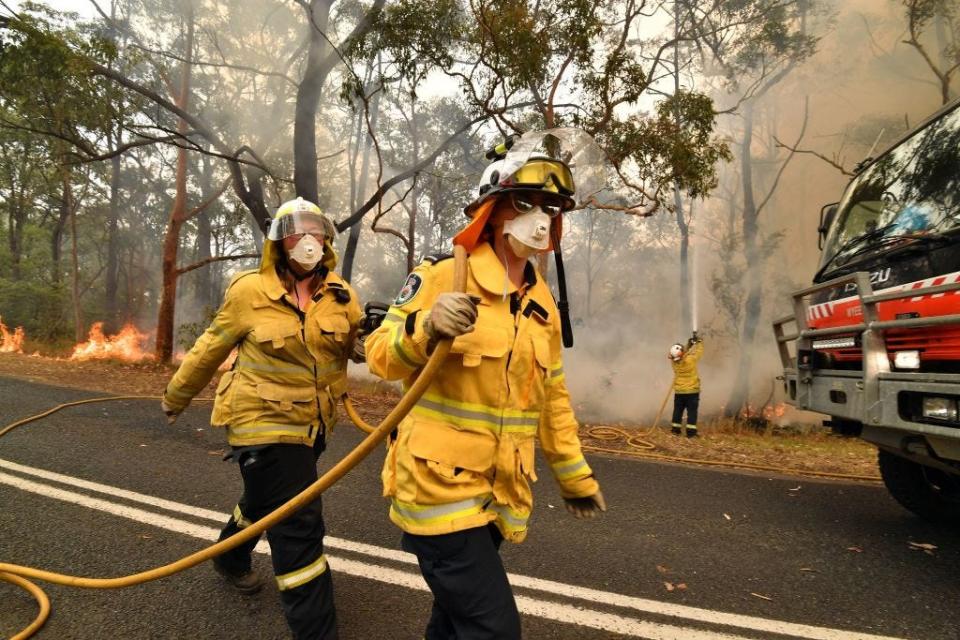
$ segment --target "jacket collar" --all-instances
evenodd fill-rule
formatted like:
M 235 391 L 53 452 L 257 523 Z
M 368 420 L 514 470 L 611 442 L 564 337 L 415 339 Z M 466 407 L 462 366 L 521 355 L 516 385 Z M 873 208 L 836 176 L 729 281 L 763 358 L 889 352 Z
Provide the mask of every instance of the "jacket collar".
M 511 294 L 519 290 L 508 278 L 504 266 L 491 244 L 484 242 L 476 247 L 470 255 L 470 270 L 473 277 L 482 288 L 492 294 L 497 295 Z M 525 267 L 524 275 L 525 281 L 525 289 L 532 287 L 537 281 L 536 271 L 532 264 L 528 261 Z
M 266 295 L 273 301 L 279 301 L 287 292 L 274 267 L 269 269 L 263 269 L 260 271 Z M 318 293 L 324 291 L 328 282 L 342 282 L 338 276 L 331 271 L 327 270 L 324 274 L 324 278 Z

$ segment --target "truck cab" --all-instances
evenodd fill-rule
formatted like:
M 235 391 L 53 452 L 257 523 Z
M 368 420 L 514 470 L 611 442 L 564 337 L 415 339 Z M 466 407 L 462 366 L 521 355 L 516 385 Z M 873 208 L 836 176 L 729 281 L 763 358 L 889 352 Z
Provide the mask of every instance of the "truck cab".
M 787 403 L 831 416 L 825 423 L 841 434 L 860 437 L 878 447 L 880 475 L 893 496 L 909 510 L 930 520 L 960 522 L 960 101 L 954 101 L 902 137 L 888 149 L 860 164 L 838 203 L 822 209 L 820 229 L 821 262 L 811 286 L 792 294 L 793 313 L 776 321 L 773 326 L 784 369 L 783 380 Z

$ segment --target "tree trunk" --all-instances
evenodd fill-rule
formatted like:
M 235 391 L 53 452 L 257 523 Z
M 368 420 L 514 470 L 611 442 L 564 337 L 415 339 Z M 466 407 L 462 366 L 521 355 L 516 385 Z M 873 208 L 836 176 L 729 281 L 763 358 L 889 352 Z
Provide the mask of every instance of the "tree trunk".
M 211 257 L 212 227 L 210 217 L 210 207 L 207 207 L 197 215 L 197 243 L 195 261 L 200 261 Z M 194 277 L 194 300 L 198 308 L 202 310 L 213 306 L 211 281 L 212 265 L 209 264 L 196 270 Z M 209 156 L 203 156 L 201 178 L 202 199 L 205 203 L 213 194 L 212 176 L 213 162 Z
M 155 353 L 157 360 L 162 363 L 169 363 L 172 358 L 174 345 L 174 326 L 177 282 L 178 276 L 177 266 L 180 232 L 185 221 L 187 213 L 187 150 L 179 147 L 177 156 L 176 175 L 176 192 L 169 218 L 163 245 L 162 264 L 162 284 L 161 299 L 158 311 L 157 331 Z M 176 101 L 177 106 L 186 111 L 189 105 L 194 27 L 193 12 L 188 10 L 186 42 L 180 89 Z M 178 123 L 178 132 L 185 135 L 189 129 L 187 122 L 182 119 Z
M 310 33 L 306 67 L 303 78 L 298 88 L 295 109 L 294 136 L 293 144 L 294 152 L 294 180 L 296 195 L 317 204 L 319 198 L 317 167 L 316 134 L 316 114 L 326 75 L 322 70 L 322 61 L 326 48 L 326 42 L 321 31 L 326 31 L 331 4 L 328 0 L 310 0 L 309 10 L 312 21 L 309 25 Z
M 59 285 L 62 281 L 62 239 L 65 227 L 69 220 L 72 196 L 69 180 L 69 171 L 65 171 L 61 177 L 62 195 L 57 220 L 52 231 L 51 242 L 52 271 L 51 278 L 54 285 Z
M 365 198 L 367 182 L 369 178 L 372 137 L 377 125 L 379 110 L 379 103 L 380 91 L 371 99 L 370 110 L 370 130 L 364 141 L 364 151 L 360 177 L 357 187 L 357 203 L 362 202 Z M 350 283 L 362 225 L 362 220 L 351 226 L 343 258 L 343 266 L 341 272 L 343 279 Z
M 78 248 L 78 236 L 76 218 L 76 207 L 72 200 L 72 191 L 70 187 L 70 170 L 65 168 L 65 193 L 70 194 L 70 201 L 69 210 L 70 214 L 71 234 L 72 278 L 72 296 L 74 311 L 75 343 L 83 342 L 85 331 L 80 296 Z
M 108 330 L 112 332 L 118 330 L 119 318 L 118 298 L 119 268 L 119 202 L 121 159 L 119 155 L 111 158 L 111 173 L 107 229 L 107 260 L 105 282 L 105 299 L 106 313 L 105 324 Z
M 746 102 L 743 112 L 744 129 L 741 153 L 741 172 L 743 196 L 742 226 L 745 258 L 747 267 L 746 278 L 747 295 L 744 311 L 744 322 L 740 337 L 740 358 L 734 385 L 726 406 L 727 415 L 737 415 L 747 402 L 749 391 L 749 376 L 752 360 L 752 347 L 762 308 L 762 266 L 758 253 L 758 217 L 753 185 L 752 144 L 754 118 L 752 102 Z

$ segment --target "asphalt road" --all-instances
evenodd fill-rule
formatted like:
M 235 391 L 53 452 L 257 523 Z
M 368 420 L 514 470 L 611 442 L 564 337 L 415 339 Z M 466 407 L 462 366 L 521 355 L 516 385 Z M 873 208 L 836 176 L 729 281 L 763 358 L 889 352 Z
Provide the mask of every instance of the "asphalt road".
M 930 526 L 903 511 L 880 487 L 751 474 L 596 456 L 590 458 L 611 508 L 599 521 L 579 522 L 567 516 L 547 468 L 538 468 L 537 503 L 527 543 L 504 546 L 503 557 L 517 592 L 526 639 L 646 638 L 706 640 L 808 638 L 843 640 L 878 636 L 932 640 L 960 639 L 960 532 Z M 171 428 L 152 401 L 125 401 L 72 408 L 16 430 L 0 441 L 0 560 L 88 576 L 117 576 L 164 564 L 203 547 L 216 533 L 237 499 L 240 483 L 236 467 L 220 460 L 225 435 L 206 426 L 209 404 L 193 407 Z M 55 611 L 38 638 L 289 638 L 273 585 L 250 598 L 231 593 L 208 566 L 201 566 L 157 582 L 115 591 L 92 591 L 45 585 Z M 419 639 L 431 600 L 409 556 L 398 550 L 399 533 L 387 519 L 378 479 L 382 453 L 376 453 L 324 497 L 341 639 Z M 94 394 L 0 378 L 0 424 Z M 27 594 L 0 582 L 0 635 L 9 636 L 32 620 L 36 606 Z M 342 422 L 320 464 L 326 469 L 361 439 L 359 432 Z M 269 577 L 269 558 L 260 552 L 254 566 Z M 910 542 L 935 545 L 929 552 L 911 547 Z

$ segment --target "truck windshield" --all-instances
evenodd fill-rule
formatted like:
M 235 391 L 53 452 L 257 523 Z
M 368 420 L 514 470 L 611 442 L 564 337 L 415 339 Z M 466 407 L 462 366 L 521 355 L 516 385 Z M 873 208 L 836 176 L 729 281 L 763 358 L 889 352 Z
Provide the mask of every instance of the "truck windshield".
M 960 227 L 960 104 L 902 142 L 869 166 L 848 185 L 826 242 L 820 272 L 821 276 L 865 256 L 918 239 L 936 237 Z

